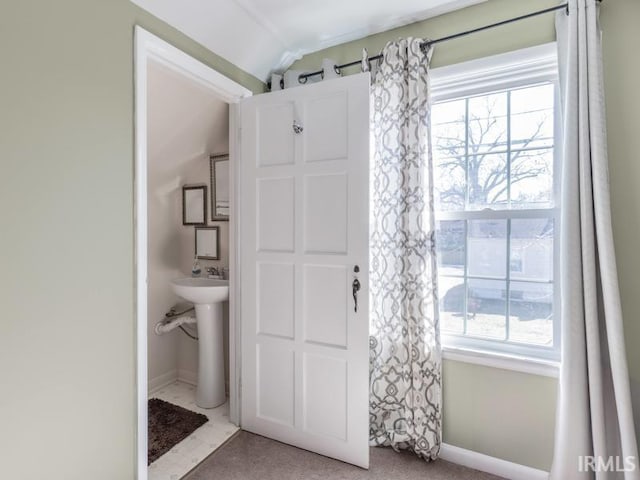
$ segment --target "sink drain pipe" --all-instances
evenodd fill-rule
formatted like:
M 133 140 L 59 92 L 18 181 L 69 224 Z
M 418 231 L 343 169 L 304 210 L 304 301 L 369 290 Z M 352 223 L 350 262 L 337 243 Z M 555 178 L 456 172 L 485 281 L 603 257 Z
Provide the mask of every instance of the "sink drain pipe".
M 182 325 L 192 324 L 196 324 L 196 318 L 187 314 L 195 310 L 194 306 L 186 306 L 178 304 L 170 309 L 170 311 L 165 314 L 165 318 L 158 322 L 155 326 L 154 330 L 157 335 L 161 335 L 170 332 L 178 327 L 187 335 L 191 338 L 197 340 L 197 336 L 192 334 L 185 329 Z

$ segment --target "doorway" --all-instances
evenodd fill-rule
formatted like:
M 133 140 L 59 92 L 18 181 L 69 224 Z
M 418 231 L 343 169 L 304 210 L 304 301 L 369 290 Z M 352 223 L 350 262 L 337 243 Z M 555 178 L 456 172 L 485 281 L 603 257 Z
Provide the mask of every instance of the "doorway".
M 157 247 L 150 248 L 157 225 L 150 224 L 150 214 L 156 214 L 150 195 L 167 195 L 170 191 L 175 199 L 184 183 L 191 183 L 190 174 L 178 175 L 162 184 L 152 183 L 150 162 L 156 146 L 149 143 L 150 127 L 157 128 L 156 123 L 151 124 L 149 99 L 151 74 L 166 73 L 166 79 L 191 83 L 194 87 L 216 98 L 228 121 L 228 146 L 230 191 L 229 220 L 224 229 L 228 231 L 229 302 L 228 355 L 228 420 L 239 426 L 237 355 L 236 341 L 238 337 L 235 316 L 237 291 L 232 280 L 237 262 L 233 245 L 237 235 L 233 199 L 235 176 L 234 160 L 237 155 L 236 134 L 236 103 L 252 95 L 250 91 L 141 28 L 135 27 L 135 146 L 135 267 L 137 350 L 137 438 L 136 442 L 137 478 L 143 480 L 148 478 L 147 460 L 148 454 L 149 391 L 171 383 L 174 377 L 186 384 L 184 395 L 189 395 L 188 381 L 195 382 L 195 368 L 171 369 L 158 375 L 158 370 L 149 376 L 149 353 L 162 356 L 162 348 L 149 348 L 149 341 L 155 333 L 149 327 L 162 319 L 158 312 L 166 309 L 157 298 L 167 297 L 161 293 L 155 298 L 151 288 L 156 289 L 163 280 L 151 282 L 150 256 Z M 177 260 L 178 264 L 188 262 L 174 272 L 165 268 L 163 274 L 167 277 L 189 274 L 194 256 L 174 252 L 177 257 L 186 255 L 191 258 Z M 177 228 L 173 239 L 166 241 L 164 250 L 181 245 L 180 236 L 195 235 L 194 227 L 184 227 L 184 232 Z M 181 125 L 181 118 L 168 118 L 165 127 L 169 133 L 172 128 L 198 128 L 197 118 L 194 125 Z M 188 343 L 181 351 L 187 363 L 197 364 L 193 353 L 198 344 Z M 205 194 L 206 225 L 215 213 L 215 204 Z M 175 337 L 164 345 L 190 340 L 177 330 L 170 334 Z M 204 267 L 222 267 L 214 261 L 200 260 Z M 206 172 L 209 172 L 209 156 L 221 151 L 196 152 L 206 154 Z M 204 183 L 211 190 L 208 174 Z M 216 141 L 206 148 L 215 149 Z M 202 173 L 202 164 L 195 168 Z M 171 166 L 171 157 L 165 163 Z M 151 191 L 152 184 L 156 192 Z

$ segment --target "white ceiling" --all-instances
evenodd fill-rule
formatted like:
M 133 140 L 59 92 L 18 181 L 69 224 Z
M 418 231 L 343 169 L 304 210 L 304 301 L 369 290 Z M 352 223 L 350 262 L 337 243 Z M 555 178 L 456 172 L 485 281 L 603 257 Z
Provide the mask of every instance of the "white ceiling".
M 179 0 L 130 0 L 242 69 L 265 81 L 272 71 L 285 69 L 302 55 L 461 8 L 487 0 Z

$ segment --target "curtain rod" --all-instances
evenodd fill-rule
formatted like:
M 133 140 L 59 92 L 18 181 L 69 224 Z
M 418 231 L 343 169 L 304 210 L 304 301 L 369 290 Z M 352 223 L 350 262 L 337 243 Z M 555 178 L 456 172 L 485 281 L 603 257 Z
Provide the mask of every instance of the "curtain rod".
M 569 3 L 565 3 L 556 6 L 543 9 L 492 24 L 457 33 L 436 39 L 424 41 L 420 46 L 424 50 L 432 45 L 472 34 L 504 25 L 560 10 L 565 9 L 568 14 L 569 7 Z M 311 72 L 299 75 L 298 79 L 300 83 L 305 83 L 309 77 L 317 76 L 323 74 L 323 70 Z M 361 60 L 333 66 L 337 73 L 343 68 L 359 65 L 363 62 Z M 383 53 L 366 58 L 368 62 L 374 61 L 383 58 Z M 600 3 L 604 0 L 597 0 Z

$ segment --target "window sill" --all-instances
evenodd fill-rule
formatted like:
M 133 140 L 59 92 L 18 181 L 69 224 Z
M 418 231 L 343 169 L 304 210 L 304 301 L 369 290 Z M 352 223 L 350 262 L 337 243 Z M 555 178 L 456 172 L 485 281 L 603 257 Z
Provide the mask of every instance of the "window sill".
M 552 361 L 493 352 L 489 352 L 457 347 L 443 346 L 442 349 L 443 359 L 448 360 L 479 365 L 530 374 L 557 378 L 559 375 L 559 362 Z

